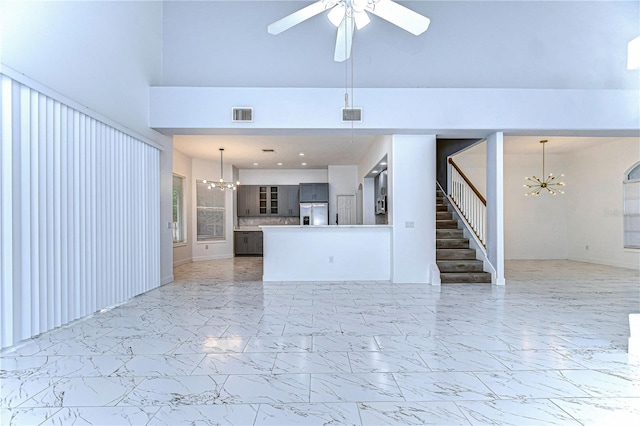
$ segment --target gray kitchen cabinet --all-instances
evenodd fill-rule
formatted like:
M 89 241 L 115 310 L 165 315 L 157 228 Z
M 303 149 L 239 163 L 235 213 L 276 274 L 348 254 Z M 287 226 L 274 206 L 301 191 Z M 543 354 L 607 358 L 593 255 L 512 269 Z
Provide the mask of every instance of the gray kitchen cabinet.
M 237 190 L 237 213 L 238 217 L 252 217 L 259 216 L 258 191 L 260 187 L 252 185 L 240 185 Z
M 329 202 L 329 187 L 328 183 L 301 183 L 299 187 L 300 199 L 298 200 L 302 203 L 307 202 Z
M 261 231 L 234 231 L 234 253 L 237 255 L 263 255 L 263 236 Z
M 280 198 L 280 211 L 279 216 L 290 217 L 298 217 L 300 213 L 299 198 L 299 186 L 295 185 L 283 185 L 278 187 Z

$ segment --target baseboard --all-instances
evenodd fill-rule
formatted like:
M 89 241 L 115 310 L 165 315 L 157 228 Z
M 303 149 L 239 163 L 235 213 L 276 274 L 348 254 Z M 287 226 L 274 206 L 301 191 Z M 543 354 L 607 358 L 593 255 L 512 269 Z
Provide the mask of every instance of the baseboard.
M 235 257 L 232 255 L 215 255 L 213 256 L 209 256 L 195 257 L 191 260 L 194 262 L 223 259 L 229 259 Z
M 173 263 L 173 267 L 175 267 L 190 263 L 192 263 L 193 260 L 190 258 L 182 260 Z
M 162 278 L 161 283 L 161 285 L 164 285 L 170 283 L 174 281 L 174 275 L 172 274 L 167 276 L 166 276 Z
M 640 265 L 636 267 L 629 265 L 617 262 L 596 261 L 592 259 L 576 258 L 568 258 L 567 260 L 587 263 L 594 264 L 609 266 L 616 267 L 633 270 L 640 270 Z

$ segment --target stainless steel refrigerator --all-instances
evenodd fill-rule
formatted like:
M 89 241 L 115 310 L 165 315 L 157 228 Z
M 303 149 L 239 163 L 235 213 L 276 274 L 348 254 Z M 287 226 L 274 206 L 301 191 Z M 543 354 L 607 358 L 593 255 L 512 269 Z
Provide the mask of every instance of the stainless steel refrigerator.
M 328 203 L 300 203 L 300 225 L 328 225 Z

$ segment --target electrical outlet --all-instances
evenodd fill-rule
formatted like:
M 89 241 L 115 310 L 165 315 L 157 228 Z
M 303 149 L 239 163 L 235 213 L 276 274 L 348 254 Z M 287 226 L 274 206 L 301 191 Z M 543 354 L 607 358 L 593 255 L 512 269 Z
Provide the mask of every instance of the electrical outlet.
M 329 263 L 334 263 L 334 256 L 329 256 Z

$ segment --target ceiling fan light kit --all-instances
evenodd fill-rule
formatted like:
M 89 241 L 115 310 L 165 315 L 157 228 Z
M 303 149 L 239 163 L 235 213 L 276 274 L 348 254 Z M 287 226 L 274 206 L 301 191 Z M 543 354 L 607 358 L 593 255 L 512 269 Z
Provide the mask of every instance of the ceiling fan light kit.
M 328 18 L 337 29 L 337 33 L 334 60 L 340 62 L 347 60 L 350 56 L 354 28 L 361 29 L 370 23 L 369 12 L 417 36 L 423 33 L 428 29 L 430 22 L 428 18 L 390 0 L 319 0 L 269 25 L 267 29 L 269 34 L 277 35 L 329 9 Z

